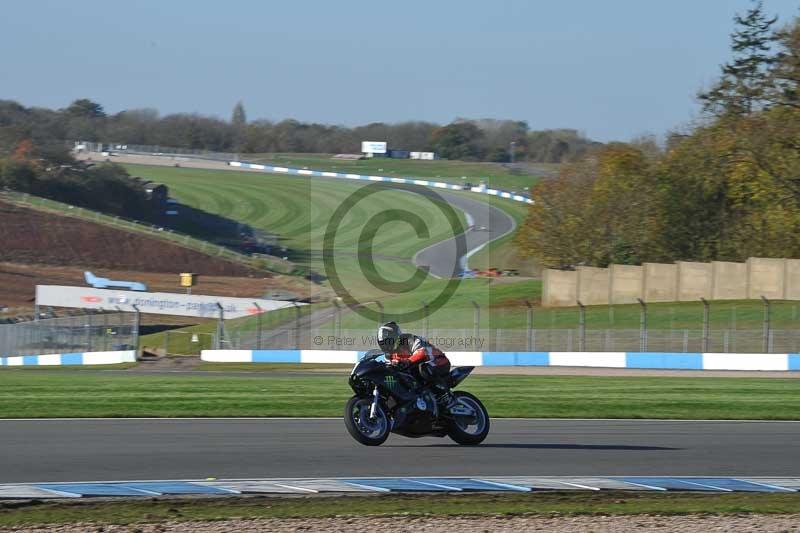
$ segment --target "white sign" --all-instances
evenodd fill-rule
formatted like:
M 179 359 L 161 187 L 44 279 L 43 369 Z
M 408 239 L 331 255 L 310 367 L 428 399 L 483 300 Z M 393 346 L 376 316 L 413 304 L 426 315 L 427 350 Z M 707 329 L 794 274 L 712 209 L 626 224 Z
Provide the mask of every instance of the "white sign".
M 387 152 L 387 142 L 363 141 L 361 151 L 364 153 L 380 153 L 382 154 Z
M 142 313 L 189 316 L 194 317 L 219 317 L 219 303 L 222 307 L 224 319 L 237 318 L 257 314 L 259 310 L 256 304 L 265 312 L 293 306 L 291 302 L 253 298 L 243 298 L 185 294 L 99 289 L 88 287 L 37 285 L 36 292 L 36 304 L 42 306 L 67 307 L 80 308 L 114 310 L 118 307 L 124 311 L 133 311 L 135 304 Z

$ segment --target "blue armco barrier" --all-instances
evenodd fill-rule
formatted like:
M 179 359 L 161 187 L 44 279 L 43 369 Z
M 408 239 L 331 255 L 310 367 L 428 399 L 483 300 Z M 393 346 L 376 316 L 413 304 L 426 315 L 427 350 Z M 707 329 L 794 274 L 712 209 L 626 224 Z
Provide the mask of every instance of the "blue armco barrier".
M 125 351 L 91 352 L 79 353 L 49 354 L 0 357 L 0 366 L 5 366 L 9 367 L 18 366 L 49 366 L 94 365 L 127 363 L 136 361 L 136 356 L 134 350 L 127 350 Z
M 550 360 L 548 352 L 482 352 L 482 366 L 550 366 Z
M 800 371 L 800 354 L 750 354 L 626 352 L 447 352 L 448 357 L 455 366 L 566 366 L 690 370 L 745 370 L 768 371 Z M 354 363 L 364 351 L 308 350 L 204 350 L 201 355 L 202 360 L 211 362 L 280 363 Z
M 687 369 L 698 370 L 703 369 L 703 355 L 700 353 L 626 353 L 626 368 L 654 369 Z
M 282 167 L 237 161 L 229 161 L 228 165 L 237 168 L 243 168 L 276 174 L 309 176 L 335 178 L 418 185 L 451 190 L 461 190 L 497 196 L 515 201 L 527 203 L 534 203 L 529 197 L 515 193 L 482 187 L 474 187 L 468 188 L 455 184 L 420 179 L 412 177 L 393 177 L 369 175 L 364 175 Z
M 254 350 L 252 353 L 252 362 L 257 363 L 301 363 L 301 354 L 300 350 Z

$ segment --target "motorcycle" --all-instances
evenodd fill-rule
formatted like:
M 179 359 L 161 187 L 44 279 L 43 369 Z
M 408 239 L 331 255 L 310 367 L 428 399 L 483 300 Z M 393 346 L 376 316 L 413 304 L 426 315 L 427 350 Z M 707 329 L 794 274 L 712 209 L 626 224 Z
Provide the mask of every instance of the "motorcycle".
M 476 445 L 481 443 L 489 433 L 490 423 L 488 412 L 478 398 L 467 392 L 454 391 L 446 406 L 439 405 L 434 391 L 414 377 L 411 372 L 405 371 L 378 359 L 384 355 L 381 350 L 370 350 L 356 363 L 349 377 L 349 384 L 355 394 L 346 404 L 344 415 L 344 423 L 351 436 L 359 443 L 370 446 L 378 446 L 385 442 L 390 433 L 415 438 L 428 436 L 443 437 L 447 436 L 457 443 L 463 445 Z M 471 366 L 451 369 L 448 385 L 451 389 L 457 386 L 475 369 Z

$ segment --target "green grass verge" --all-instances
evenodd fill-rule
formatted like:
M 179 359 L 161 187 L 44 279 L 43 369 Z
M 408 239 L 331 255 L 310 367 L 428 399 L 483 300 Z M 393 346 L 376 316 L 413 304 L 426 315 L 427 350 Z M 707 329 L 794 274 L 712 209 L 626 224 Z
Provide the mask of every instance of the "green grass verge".
M 578 492 L 543 492 L 499 495 L 481 494 L 437 495 L 435 499 L 422 495 L 400 495 L 321 497 L 258 497 L 192 500 L 178 499 L 143 501 L 91 502 L 46 502 L 38 501 L 0 505 L 0 527 L 25 527 L 34 525 L 87 523 L 100 524 L 122 524 L 195 521 L 215 521 L 237 518 L 317 518 L 351 516 L 425 516 L 616 515 L 653 514 L 657 515 L 708 514 L 792 514 L 800 512 L 800 494 L 697 494 L 675 493 L 658 494 L 609 491 L 600 493 Z
M 312 375 L 294 376 L 258 374 L 245 376 L 147 375 L 127 373 L 45 371 L 5 368 L 0 370 L 0 418 L 53 417 L 119 417 L 340 416 L 343 404 L 351 394 L 345 375 Z M 473 376 L 460 387 L 480 396 L 493 417 L 734 419 L 800 420 L 800 389 L 795 379 L 732 378 L 518 376 Z
M 364 184 L 338 180 L 230 171 L 132 165 L 124 165 L 130 173 L 169 185 L 172 195 L 186 205 L 250 225 L 254 228 L 277 234 L 283 244 L 291 250 L 289 259 L 299 265 L 324 273 L 321 255 L 323 240 L 329 221 L 338 207 Z M 424 213 L 428 234 L 419 239 L 412 225 L 399 221 L 392 221 L 382 225 L 372 244 L 377 256 L 376 266 L 389 280 L 405 280 L 414 269 L 409 261 L 417 251 L 452 236 L 452 230 L 445 216 L 425 198 L 400 191 L 388 190 L 375 197 L 358 202 L 339 223 L 334 244 L 337 268 L 343 284 L 355 293 L 364 294 L 370 291 L 371 285 L 362 275 L 357 254 L 359 245 L 366 237 L 361 233 L 365 222 L 386 211 L 386 206 L 400 206 L 415 213 Z M 463 213 L 457 212 L 461 229 L 467 225 Z
M 461 184 L 469 182 L 475 185 L 484 180 L 488 186 L 518 192 L 525 192 L 525 187 L 531 187 L 539 180 L 540 174 L 533 172 L 525 172 L 513 169 L 498 163 L 471 162 L 442 160 L 431 161 L 377 158 L 351 161 L 333 159 L 329 154 L 282 154 L 242 154 L 243 159 L 254 162 L 271 163 L 281 166 L 338 172 L 399 177 L 437 178 L 442 181 Z M 558 170 L 558 165 L 541 164 L 536 166 L 552 172 Z

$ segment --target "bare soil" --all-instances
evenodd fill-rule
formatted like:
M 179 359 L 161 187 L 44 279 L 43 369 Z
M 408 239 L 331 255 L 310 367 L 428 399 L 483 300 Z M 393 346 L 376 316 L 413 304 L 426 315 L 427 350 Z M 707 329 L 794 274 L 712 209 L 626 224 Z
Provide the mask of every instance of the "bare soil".
M 135 532 L 142 533 L 227 532 L 234 531 L 242 533 L 269 532 L 296 532 L 325 531 L 331 533 L 347 533 L 361 531 L 404 533 L 455 532 L 468 533 L 547 531 L 560 533 L 609 532 L 621 533 L 650 531 L 669 532 L 793 532 L 800 531 L 800 515 L 743 515 L 722 516 L 714 515 L 688 515 L 666 516 L 640 515 L 627 516 L 519 517 L 395 517 L 387 518 L 365 517 L 346 517 L 303 519 L 239 519 L 208 522 L 172 522 L 153 524 L 110 525 L 80 524 L 53 526 L 38 528 L 0 529 L 6 531 L 45 533 L 74 533 L 92 531 L 103 531 L 109 533 Z
M 0 261 L 56 265 L 90 265 L 96 268 L 158 272 L 195 272 L 199 274 L 219 276 L 265 276 L 262 272 L 163 240 L 138 233 L 130 232 L 93 222 L 18 206 L 0 200 Z

